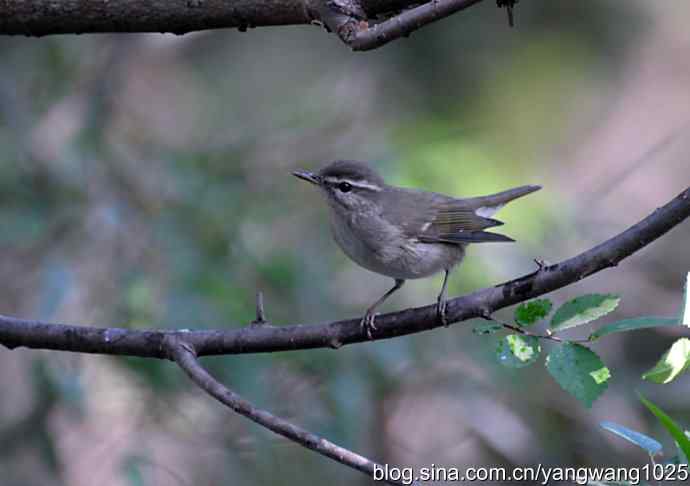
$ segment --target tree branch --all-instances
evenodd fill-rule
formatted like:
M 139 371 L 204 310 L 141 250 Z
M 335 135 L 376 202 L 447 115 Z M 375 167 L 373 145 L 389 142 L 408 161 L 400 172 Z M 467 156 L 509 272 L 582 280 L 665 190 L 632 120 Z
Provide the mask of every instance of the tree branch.
M 89 353 L 151 357 L 168 359 L 163 340 L 170 336 L 179 336 L 192 346 L 198 356 L 282 351 L 325 347 L 338 348 L 343 345 L 366 341 L 367 337 L 360 327 L 360 320 L 356 319 L 313 325 L 274 326 L 265 324 L 227 330 L 172 331 L 154 330 L 143 331 L 120 328 L 102 328 L 57 324 L 0 316 L 0 343 L 8 348 L 22 347 Z M 449 324 L 489 315 L 494 311 L 538 296 L 566 286 L 607 268 L 612 267 L 666 233 L 690 216 L 690 187 L 668 203 L 625 231 L 598 245 L 574 257 L 556 264 L 542 267 L 535 272 L 497 286 L 483 289 L 448 301 L 447 317 Z M 378 340 L 415 333 L 440 327 L 435 304 L 377 316 L 377 329 L 373 333 L 373 339 Z
M 333 28 L 343 41 L 356 51 L 364 51 L 377 48 L 401 37 L 407 37 L 413 32 L 428 24 L 449 16 L 482 1 L 483 0 L 430 0 L 429 2 L 402 12 L 382 22 L 369 26 L 352 17 L 348 20 Z
M 180 366 L 196 385 L 217 400 L 241 415 L 270 430 L 286 438 L 333 460 L 362 472 L 373 477 L 375 467 L 382 467 L 365 457 L 337 445 L 321 437 L 255 406 L 216 380 L 200 363 L 192 346 L 179 336 L 169 335 L 164 341 L 164 348 L 172 360 Z M 406 483 L 392 481 L 385 481 L 389 484 L 398 486 Z
M 171 32 L 177 34 L 216 28 L 236 28 L 242 31 L 253 27 L 318 23 L 337 33 L 342 40 L 354 50 L 367 50 L 379 47 L 393 40 L 407 35 L 423 26 L 477 3 L 482 0 L 432 0 L 419 6 L 420 0 L 179 0 L 153 1 L 127 0 L 92 1 L 69 0 L 0 0 L 0 34 L 11 35 L 41 36 L 57 34 L 68 34 L 126 32 Z
M 244 30 L 249 27 L 297 24 L 308 24 L 311 20 L 307 10 L 308 2 L 301 0 L 177 0 L 155 1 L 127 0 L 92 1 L 70 0 L 0 0 L 0 33 L 14 35 L 41 36 L 56 34 L 103 33 L 118 32 L 170 32 L 179 34 L 208 29 L 229 27 Z

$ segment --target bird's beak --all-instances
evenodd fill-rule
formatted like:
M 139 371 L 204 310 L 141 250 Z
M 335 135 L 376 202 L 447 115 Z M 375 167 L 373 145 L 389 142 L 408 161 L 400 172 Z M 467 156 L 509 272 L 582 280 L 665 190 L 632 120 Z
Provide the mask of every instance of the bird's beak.
M 293 171 L 293 175 L 301 179 L 316 185 L 320 185 L 320 180 L 319 176 L 311 172 L 299 170 L 294 172 Z

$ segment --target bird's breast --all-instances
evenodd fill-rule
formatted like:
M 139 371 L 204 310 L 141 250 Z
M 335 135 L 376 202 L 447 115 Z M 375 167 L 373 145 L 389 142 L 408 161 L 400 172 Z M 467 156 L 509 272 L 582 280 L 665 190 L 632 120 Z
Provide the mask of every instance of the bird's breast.
M 335 240 L 344 252 L 354 261 L 368 270 L 397 279 L 411 279 L 427 277 L 445 269 L 449 269 L 461 261 L 464 255 L 464 246 L 435 243 L 423 243 L 414 238 L 405 237 L 402 231 L 376 215 L 343 215 L 333 212 L 331 216 L 331 228 Z

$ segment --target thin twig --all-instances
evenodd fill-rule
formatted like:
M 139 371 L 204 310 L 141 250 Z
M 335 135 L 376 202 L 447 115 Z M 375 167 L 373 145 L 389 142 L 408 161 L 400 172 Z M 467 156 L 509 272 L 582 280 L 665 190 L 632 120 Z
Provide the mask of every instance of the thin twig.
M 360 318 L 315 325 L 269 326 L 252 326 L 226 330 L 167 331 L 93 327 L 59 324 L 0 316 L 0 344 L 10 349 L 21 347 L 116 355 L 166 358 L 162 343 L 166 336 L 180 334 L 193 346 L 198 356 L 266 352 L 341 346 L 370 340 L 360 328 Z M 482 289 L 467 295 L 449 300 L 446 317 L 450 324 L 490 314 L 499 309 L 528 300 L 574 283 L 602 270 L 612 267 L 666 233 L 690 216 L 690 186 L 671 201 L 628 229 L 606 241 L 570 259 L 541 268 L 537 271 L 494 287 Z M 433 329 L 442 325 L 437 314 L 437 306 L 432 305 L 377 316 L 377 328 L 373 335 L 374 340 L 386 339 Z
M 264 325 L 268 322 L 265 317 L 264 305 L 263 292 L 259 290 L 256 295 L 256 319 L 249 324 L 254 325 Z
M 270 430 L 286 438 L 333 460 L 373 477 L 375 467 L 383 467 L 369 459 L 333 443 L 267 411 L 260 409 L 215 379 L 200 363 L 192 346 L 178 336 L 169 336 L 164 342 L 164 349 L 174 361 L 180 366 L 196 385 L 217 400 L 241 415 Z M 384 481 L 390 484 L 399 486 L 407 483 L 392 481 Z
M 690 120 L 687 120 L 672 131 L 655 142 L 638 157 L 629 163 L 615 170 L 613 174 L 601 179 L 601 184 L 595 185 L 593 190 L 589 191 L 586 200 L 588 205 L 598 203 L 615 190 L 621 187 L 625 186 L 628 178 L 637 171 L 643 168 L 645 164 L 651 165 L 658 161 L 659 157 L 666 151 L 673 147 L 679 141 L 683 141 L 687 140 L 687 133 L 690 128 Z
M 533 333 L 521 327 L 497 320 L 492 317 L 484 317 L 484 318 L 501 326 L 507 329 L 525 336 L 533 337 L 539 339 L 546 339 L 561 343 L 567 342 L 586 343 L 590 342 L 590 339 L 565 339 L 555 335 L 551 334 L 539 334 Z

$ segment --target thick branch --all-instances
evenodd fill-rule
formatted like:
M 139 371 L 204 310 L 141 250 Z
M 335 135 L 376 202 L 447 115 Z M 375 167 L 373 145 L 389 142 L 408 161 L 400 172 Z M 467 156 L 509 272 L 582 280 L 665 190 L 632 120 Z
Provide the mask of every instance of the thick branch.
M 311 19 L 308 14 L 306 1 L 300 0 L 114 0 L 104 1 L 59 0 L 0 0 L 0 34 L 39 36 L 57 34 L 122 32 L 169 32 L 180 34 L 200 30 L 229 27 L 244 29 L 248 27 L 309 23 Z
M 251 326 L 229 330 L 185 331 L 139 331 L 116 328 L 102 328 L 55 324 L 0 316 L 0 343 L 10 349 L 21 346 L 40 349 L 50 349 L 77 352 L 167 358 L 163 343 L 166 336 L 179 335 L 192 346 L 199 356 L 210 355 L 267 352 L 324 347 L 337 348 L 346 344 L 367 341 L 367 337 L 360 327 L 358 319 L 315 325 L 272 326 L 268 325 Z M 566 286 L 604 269 L 617 265 L 620 261 L 636 252 L 684 221 L 690 214 L 690 187 L 674 199 L 622 233 L 574 257 L 559 263 L 541 268 L 536 272 L 494 287 L 484 289 L 448 301 L 447 319 L 451 323 L 488 315 L 497 310 L 535 297 Z M 436 304 L 387 314 L 377 317 L 377 329 L 373 334 L 374 339 L 385 339 L 432 329 L 442 325 L 437 316 Z
M 420 5 L 420 0 L 153 0 L 146 1 L 134 0 L 84 1 L 78 0 L 0 0 L 0 34 L 38 36 L 57 34 L 104 33 L 115 32 L 171 32 L 177 34 L 216 28 L 237 28 L 243 31 L 250 27 L 320 23 L 336 32 L 343 41 L 355 50 L 369 50 L 411 33 L 423 26 L 477 3 L 482 0 L 434 0 Z
M 170 32 L 178 34 L 216 28 L 241 28 L 297 24 L 309 24 L 314 19 L 313 12 L 326 0 L 120 0 L 98 1 L 66 0 L 0 0 L 0 34 L 38 36 L 57 34 L 99 33 L 120 32 Z M 357 0 L 357 4 L 372 18 L 393 8 L 401 9 L 420 2 L 416 0 Z M 334 0 L 334 5 L 356 0 Z
M 375 467 L 379 465 L 368 459 L 349 450 L 339 446 L 321 437 L 255 406 L 219 382 L 200 364 L 192 347 L 178 336 L 169 336 L 165 342 L 165 349 L 173 360 L 181 367 L 194 383 L 214 398 L 238 413 L 260 425 L 303 446 L 340 463 L 358 470 L 373 477 Z M 400 485 L 404 483 L 390 481 L 389 484 Z

